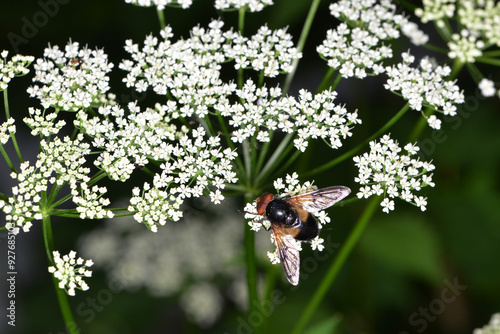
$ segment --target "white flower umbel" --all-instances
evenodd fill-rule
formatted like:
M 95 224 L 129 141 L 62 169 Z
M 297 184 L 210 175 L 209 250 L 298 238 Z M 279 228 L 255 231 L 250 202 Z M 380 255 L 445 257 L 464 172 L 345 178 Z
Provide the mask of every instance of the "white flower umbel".
M 424 58 L 420 61 L 419 68 L 415 68 L 408 66 L 416 60 L 410 53 L 402 53 L 403 62 L 385 69 L 389 78 L 384 86 L 387 89 L 395 93 L 401 94 L 404 99 L 408 101 L 410 108 L 421 112 L 423 106 L 428 106 L 446 115 L 452 116 L 456 115 L 456 104 L 464 103 L 464 95 L 454 81 L 446 81 L 445 78 L 450 75 L 451 69 L 447 66 L 434 66 L 428 58 Z M 434 118 L 428 118 L 429 126 L 439 129 L 440 122 L 436 122 Z
M 369 75 L 377 75 L 385 70 L 381 64 L 384 59 L 392 58 L 392 50 L 389 45 L 385 45 L 384 41 L 400 38 L 400 31 L 409 37 L 413 43 L 418 45 L 426 43 L 428 38 L 418 27 L 415 23 L 410 22 L 404 15 L 396 14 L 396 5 L 389 1 L 359 0 L 342 0 L 330 5 L 331 14 L 344 22 L 335 29 L 327 31 L 327 37 L 317 49 L 321 57 L 328 61 L 328 65 L 333 68 L 338 69 L 340 74 L 345 78 L 352 77 L 363 78 Z
M 287 175 L 284 182 L 282 178 L 279 178 L 274 181 L 274 186 L 278 197 L 292 196 L 312 191 L 318 189 L 310 181 L 300 185 L 297 172 L 291 175 Z M 248 220 L 248 224 L 253 231 L 258 232 L 265 226 L 267 230 L 271 226 L 271 222 L 267 220 L 265 216 L 257 213 L 256 201 L 246 204 L 244 209 L 245 215 L 245 219 Z M 323 225 L 330 222 L 330 220 L 325 211 L 313 212 L 319 222 L 319 228 L 321 229 Z M 324 248 L 323 242 L 325 241 L 318 236 L 309 242 L 312 249 L 322 251 Z M 273 252 L 268 252 L 268 257 L 272 264 L 275 264 L 280 262 L 277 252 L 277 249 Z M 301 250 L 301 241 L 294 239 L 296 249 Z M 271 240 L 274 245 L 275 242 L 273 236 L 271 234 Z
M 126 41 L 125 49 L 131 56 L 132 60 L 123 60 L 118 67 L 128 72 L 127 76 L 123 80 L 128 87 L 133 87 L 139 92 L 143 92 L 150 88 L 159 95 L 166 95 L 170 97 L 164 108 L 171 118 L 189 117 L 194 114 L 202 118 L 208 113 L 207 108 L 214 104 L 221 96 L 228 95 L 235 91 L 236 87 L 235 83 L 224 83 L 220 78 L 221 64 L 230 61 L 226 49 L 231 49 L 232 40 L 241 35 L 230 30 L 225 32 L 221 30 L 223 25 L 222 21 L 214 21 L 209 24 L 209 28 L 196 27 L 191 30 L 189 40 L 181 39 L 175 42 L 171 40 L 173 36 L 172 29 L 168 27 L 161 31 L 162 41 L 151 35 L 147 37 L 141 49 L 130 40 Z
M 166 6 L 176 7 L 180 7 L 184 9 L 185 9 L 189 8 L 192 4 L 193 0 L 125 0 L 125 3 L 129 3 L 138 6 L 143 7 L 147 7 L 156 6 L 157 10 L 164 10 Z
M 457 3 L 459 4 L 457 12 L 460 25 L 477 35 L 483 40 L 485 45 L 493 45 L 500 46 L 500 29 L 498 28 L 500 13 L 500 2 L 492 0 L 484 0 L 480 1 L 472 0 L 462 0 Z
M 44 108 L 54 107 L 56 109 L 60 109 L 70 111 L 76 111 L 80 109 L 90 107 L 93 102 L 99 102 L 105 99 L 105 94 L 109 89 L 109 78 L 106 74 L 111 71 L 113 64 L 108 62 L 107 55 L 101 50 L 91 50 L 86 47 L 80 48 L 78 43 L 69 42 L 66 46 L 64 52 L 60 50 L 58 46 L 50 47 L 46 48 L 44 52 L 45 59 L 37 59 L 34 66 L 36 74 L 32 81 L 41 83 L 41 86 L 37 85 L 28 88 L 28 92 L 30 96 L 39 99 Z
M 301 58 L 302 54 L 294 46 L 291 35 L 286 33 L 286 29 L 278 29 L 274 31 L 265 26 L 259 28 L 258 32 L 249 39 L 245 37 L 240 37 L 235 39 L 232 49 L 226 48 L 226 54 L 228 58 L 234 58 L 236 63 L 235 68 L 252 69 L 258 71 L 262 71 L 265 76 L 270 77 L 275 77 L 281 73 L 288 73 L 293 70 L 292 61 Z
M 15 119 L 11 117 L 5 122 L 0 125 L 0 145 L 5 145 L 8 141 L 10 137 L 16 133 Z
M 92 272 L 86 268 L 93 266 L 93 260 L 87 260 L 85 261 L 80 257 L 76 259 L 76 252 L 72 251 L 68 254 L 61 257 L 58 251 L 53 251 L 55 266 L 49 266 L 48 271 L 53 274 L 55 278 L 59 280 L 59 288 L 65 290 L 69 296 L 75 296 L 75 289 L 79 289 L 85 291 L 89 289 L 89 287 L 83 279 L 85 277 L 92 277 Z
M 482 51 L 485 47 L 485 43 L 481 40 L 478 40 L 477 36 L 469 31 L 470 30 L 463 29 L 460 34 L 453 34 L 452 39 L 448 44 L 449 49 L 448 56 L 452 59 L 457 59 L 464 63 L 471 63 L 475 62 L 475 58 L 482 56 Z
M 433 187 L 432 174 L 428 174 L 435 168 L 431 163 L 420 161 L 418 157 L 415 157 L 420 148 L 414 144 L 407 144 L 403 149 L 407 152 L 403 154 L 401 149 L 397 141 L 391 139 L 389 135 L 385 135 L 378 141 L 374 141 L 370 142 L 370 152 L 353 158 L 355 165 L 359 170 L 359 174 L 354 180 L 362 186 L 357 194 L 358 198 L 367 198 L 374 195 L 385 197 L 381 203 L 382 211 L 388 213 L 394 210 L 394 203 L 393 199 L 397 197 L 418 207 L 424 212 L 426 210 L 427 198 L 414 194 L 418 191 L 427 186 Z
M 422 22 L 426 23 L 430 21 L 436 21 L 438 25 L 443 26 L 444 24 L 444 20 L 453 17 L 455 11 L 456 5 L 457 0 L 441 0 L 437 1 L 433 0 L 423 0 L 423 8 L 418 8 L 415 10 L 415 14 L 420 17 Z
M 3 50 L 0 55 L 1 56 L 0 63 L 0 92 L 6 89 L 11 79 L 17 76 L 21 76 L 25 75 L 29 72 L 28 67 L 33 61 L 34 57 L 31 56 L 15 55 L 7 62 L 8 51 Z
M 31 166 L 29 162 L 21 163 L 19 173 L 12 173 L 11 177 L 17 180 L 18 184 L 12 188 L 12 195 L 2 209 L 6 214 L 6 227 L 17 232 L 21 227 L 26 233 L 30 229 L 33 220 L 39 220 L 43 218 L 40 206 L 41 195 L 52 189 L 48 187 L 62 187 L 68 185 L 81 218 L 92 218 L 113 217 L 113 212 L 104 209 L 110 202 L 101 195 L 106 192 L 106 188 L 93 186 L 90 190 L 85 184 L 90 181 L 90 169 L 84 166 L 86 162 L 85 156 L 90 154 L 89 144 L 83 142 L 83 134 L 80 134 L 72 141 L 67 136 L 61 140 L 56 137 L 51 141 L 41 140 L 40 145 L 40 152 L 35 166 Z
M 40 135 L 46 137 L 57 134 L 59 131 L 66 123 L 64 120 L 60 120 L 55 124 L 55 120 L 57 117 L 57 113 L 50 113 L 46 111 L 43 111 L 37 108 L 31 108 L 30 106 L 29 110 L 30 117 L 24 118 L 24 122 L 32 129 L 31 134 L 34 136 Z
M 203 328 L 207 328 L 214 324 L 215 321 L 220 317 L 222 310 L 223 302 L 221 294 L 215 286 L 205 282 L 202 282 L 189 287 L 182 295 L 180 299 L 180 306 L 191 320 Z
M 247 7 L 251 12 L 257 12 L 262 11 L 265 7 L 269 5 L 273 5 L 273 0 L 215 0 L 215 9 L 222 10 L 239 9 L 243 7 Z
M 500 332 L 500 313 L 497 313 L 493 314 L 488 325 L 486 325 L 479 329 L 474 329 L 473 334 L 499 334 Z
M 298 98 L 290 96 L 280 98 L 281 91 L 278 87 L 269 89 L 265 87 L 258 89 L 252 80 L 248 80 L 241 90 L 236 91 L 240 100 L 232 105 L 228 100 L 220 102 L 213 107 L 224 116 L 230 117 L 229 124 L 235 128 L 232 136 L 232 140 L 240 143 L 258 132 L 258 140 L 262 142 L 268 141 L 270 134 L 277 130 L 287 133 L 295 134 L 294 145 L 298 150 L 303 151 L 307 148 L 309 139 L 322 139 L 332 148 L 336 149 L 342 146 L 342 140 L 352 135 L 351 130 L 355 124 L 361 123 L 356 110 L 350 114 L 345 107 L 334 103 L 337 96 L 336 91 L 324 91 L 315 95 L 305 90 L 300 90 Z

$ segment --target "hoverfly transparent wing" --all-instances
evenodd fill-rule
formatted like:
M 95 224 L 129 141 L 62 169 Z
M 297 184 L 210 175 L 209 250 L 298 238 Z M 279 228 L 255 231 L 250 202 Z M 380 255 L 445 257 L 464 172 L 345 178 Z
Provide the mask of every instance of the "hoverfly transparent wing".
M 272 224 L 274 238 L 282 268 L 289 282 L 293 285 L 297 285 L 299 281 L 300 267 L 300 255 L 299 251 L 297 247 L 297 242 L 294 237 L 288 234 L 283 234 L 283 227 Z
M 291 205 L 296 207 L 300 207 L 309 212 L 315 212 L 323 210 L 333 205 L 349 195 L 351 191 L 350 188 L 343 186 L 331 186 L 295 196 L 290 197 L 287 200 Z

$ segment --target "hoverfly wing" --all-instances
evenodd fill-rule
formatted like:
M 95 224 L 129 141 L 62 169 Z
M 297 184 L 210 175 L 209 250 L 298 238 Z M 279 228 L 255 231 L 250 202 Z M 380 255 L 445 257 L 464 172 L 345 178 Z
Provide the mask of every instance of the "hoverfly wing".
M 286 276 L 288 281 L 294 286 L 298 285 L 299 280 L 300 268 L 300 255 L 299 251 L 296 246 L 297 241 L 290 235 L 285 235 L 282 230 L 282 227 L 274 225 L 272 225 L 274 237 L 278 252 L 278 254 L 282 268 Z
M 309 212 L 315 212 L 323 210 L 331 206 L 344 198 L 349 195 L 351 191 L 350 188 L 343 186 L 331 186 L 295 196 L 293 196 L 287 199 L 290 204 L 296 207 L 300 207 Z

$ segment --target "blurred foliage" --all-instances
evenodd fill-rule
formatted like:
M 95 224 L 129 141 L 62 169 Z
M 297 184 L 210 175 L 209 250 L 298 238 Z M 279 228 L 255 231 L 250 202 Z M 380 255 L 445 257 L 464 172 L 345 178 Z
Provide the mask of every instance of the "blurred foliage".
M 309 326 L 308 334 L 333 333 L 469 333 L 487 323 L 492 313 L 500 311 L 500 191 L 500 147 L 498 98 L 482 101 L 466 72 L 459 77 L 459 84 L 474 104 L 459 119 L 443 124 L 442 142 L 435 143 L 436 134 L 427 128 L 420 140 L 424 160 L 434 160 L 436 188 L 427 189 L 428 207 L 426 213 L 398 201 L 395 212 L 389 215 L 379 212 L 371 223 Z M 78 293 L 71 301 L 77 322 L 83 333 L 248 333 L 248 316 L 227 299 L 223 316 L 213 328 L 201 330 L 186 319 L 175 298 L 152 299 L 145 291 L 124 292 L 118 287 L 106 298 L 101 292 L 111 289 L 103 273 L 95 272 L 88 293 Z M 57 11 L 28 43 L 19 46 L 19 53 L 40 56 L 48 43 L 63 45 L 70 39 L 93 47 L 103 47 L 115 64 L 111 87 L 126 94 L 117 65 L 124 55 L 122 47 L 126 39 L 140 40 L 158 28 L 155 10 L 132 7 L 121 0 L 106 1 L 88 0 L 60 4 Z M 2 319 L 0 326 L 1 333 L 65 333 L 46 263 L 40 226 L 36 226 L 28 233 L 17 236 L 17 325 L 14 332 Z M 263 276 L 273 274 L 280 278 L 274 288 L 283 294 L 279 304 L 274 304 L 263 322 L 263 331 L 271 333 L 286 332 L 292 328 L 335 254 L 319 262 L 317 268 L 296 289 L 282 281 L 278 266 L 271 267 L 267 260 L 261 263 Z M 359 108 L 364 125 L 355 131 L 354 145 L 376 129 L 402 105 L 402 101 L 380 92 L 375 79 L 340 84 L 339 96 L 351 109 Z M 310 2 L 276 0 L 276 5 L 260 13 L 247 15 L 248 33 L 265 22 L 272 28 L 290 25 L 289 30 L 297 39 Z M 23 24 L 41 10 L 38 2 L 24 0 L 6 3 L 0 14 L 0 48 L 14 52 L 7 37 L 10 32 L 21 34 Z M 196 1 L 188 16 L 179 14 L 179 10 L 166 10 L 166 18 L 176 35 L 185 34 L 196 21 L 202 24 L 221 15 L 228 24 L 236 22 L 236 13 L 217 13 L 208 1 Z M 363 209 L 364 201 L 330 211 L 332 222 L 321 234 L 340 246 Z M 99 222 L 60 222 L 53 224 L 58 249 L 74 249 L 78 235 L 99 226 Z M 312 89 L 318 84 L 325 65 L 317 58 L 301 63 L 291 91 L 304 87 Z M 328 14 L 327 3 L 323 2 L 304 54 L 315 55 L 315 46 L 336 23 Z M 25 91 L 30 79 L 15 79 L 9 91 L 14 113 L 24 113 L 35 101 L 27 99 Z M 326 172 L 314 178 L 318 185 L 342 184 L 354 187 L 354 171 L 345 163 L 333 174 Z M 295 167 L 299 172 L 343 152 L 324 152 L 321 143 L 309 148 L 305 156 Z M 419 115 L 410 111 L 391 132 L 403 142 Z M 443 290 L 455 281 L 467 287 L 451 302 L 442 301 Z M 8 177 L 2 165 L 2 191 L 8 192 Z M 0 305 L 4 305 L 6 287 L 4 279 L 0 284 Z M 0 238 L 2 254 L 6 254 L 4 245 L 6 238 Z M 380 109 L 394 102 L 394 110 Z M 312 252 L 305 250 L 301 257 L 311 256 Z M 5 261 L 1 260 L 0 269 L 5 272 Z M 430 321 L 421 312 L 428 309 Z

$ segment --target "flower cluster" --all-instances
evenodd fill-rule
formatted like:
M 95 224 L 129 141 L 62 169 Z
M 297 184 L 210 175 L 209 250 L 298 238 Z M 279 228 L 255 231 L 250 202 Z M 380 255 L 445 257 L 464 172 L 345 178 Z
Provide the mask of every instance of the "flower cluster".
M 81 218 L 91 218 L 113 217 L 113 212 L 104 209 L 110 202 L 101 195 L 106 192 L 105 188 L 98 188 L 87 189 L 86 183 L 90 180 L 89 174 L 90 169 L 83 166 L 86 162 L 85 156 L 90 153 L 89 144 L 83 143 L 83 135 L 79 134 L 75 140 L 70 140 L 67 136 L 62 140 L 56 138 L 50 142 L 41 140 L 41 149 L 35 166 L 30 166 L 29 162 L 22 163 L 18 173 L 12 172 L 11 177 L 18 180 L 18 185 L 12 188 L 13 196 L 9 198 L 8 203 L 2 203 L 2 208 L 6 215 L 6 227 L 17 233 L 21 227 L 26 233 L 31 228 L 33 219 L 39 220 L 43 218 L 40 206 L 40 193 L 49 191 L 49 184 L 55 187 L 62 187 L 67 184 L 70 188 L 75 203 Z
M 89 260 L 85 261 L 80 257 L 76 260 L 76 252 L 72 251 L 68 254 L 61 257 L 58 251 L 53 251 L 55 266 L 49 266 L 48 271 L 53 274 L 55 278 L 59 280 L 59 288 L 65 290 L 69 296 L 75 296 L 75 288 L 85 291 L 89 289 L 89 287 L 83 279 L 83 277 L 92 277 L 92 272 L 86 268 L 93 266 L 93 261 Z
M 414 62 L 414 57 L 408 53 L 402 53 L 403 62 L 391 67 L 386 67 L 386 72 L 389 77 L 384 87 L 389 90 L 396 93 L 400 93 L 404 99 L 408 100 L 410 108 L 420 111 L 424 104 L 442 112 L 446 115 L 452 116 L 456 115 L 456 104 L 464 103 L 464 96 L 454 81 L 446 81 L 445 78 L 450 74 L 451 70 L 448 66 L 434 66 L 428 58 L 423 58 L 420 62 L 420 68 L 413 68 L 408 66 Z M 441 121 L 434 116 L 430 116 L 427 121 L 432 128 L 440 129 Z
M 7 143 L 11 135 L 15 134 L 16 132 L 15 119 L 11 117 L 5 122 L 0 125 L 0 145 L 3 145 Z
M 312 191 L 318 188 L 308 181 L 301 185 L 298 179 L 298 175 L 296 172 L 291 175 L 287 175 L 284 183 L 282 178 L 276 179 L 273 184 L 277 192 L 281 194 L 277 197 L 292 196 Z M 244 209 L 245 215 L 245 219 L 249 220 L 248 224 L 253 231 L 257 232 L 263 228 L 269 229 L 271 223 L 267 219 L 265 216 L 261 215 L 257 212 L 256 201 L 247 204 Z M 314 214 L 320 223 L 319 225 L 320 229 L 324 224 L 331 222 L 325 211 L 321 211 L 319 212 L 315 212 Z M 312 250 L 318 249 L 321 252 L 324 248 L 323 241 L 325 240 L 317 236 L 310 242 Z M 267 254 L 272 264 L 275 264 L 280 262 L 276 249 L 274 252 L 268 252 Z M 294 239 L 290 242 L 295 242 L 295 247 L 297 250 L 301 250 L 301 242 Z M 271 240 L 274 245 L 275 242 L 273 236 L 271 234 Z
M 247 6 L 251 12 L 257 12 L 262 11 L 265 7 L 269 5 L 273 5 L 273 0 L 215 0 L 215 8 L 219 10 L 231 9 L 232 8 L 238 9 Z
M 157 10 L 164 10 L 166 6 L 173 6 L 180 7 L 184 9 L 185 9 L 189 8 L 192 4 L 192 0 L 125 0 L 125 3 L 129 3 L 138 6 L 143 7 L 147 7 L 156 6 Z
M 258 134 L 257 139 L 262 142 L 270 141 L 269 135 L 277 130 L 287 133 L 294 133 L 297 137 L 294 141 L 295 148 L 304 152 L 310 138 L 314 139 L 321 138 L 331 147 L 336 149 L 342 146 L 342 140 L 352 135 L 351 130 L 353 125 L 361 123 L 356 111 L 349 113 L 344 106 L 337 105 L 333 103 L 338 94 L 334 91 L 325 91 L 315 95 L 305 90 L 300 90 L 298 99 L 291 97 L 275 98 L 281 95 L 281 90 L 277 88 L 268 89 L 264 87 L 258 90 L 252 81 L 248 80 L 242 89 L 235 92 L 241 100 L 232 106 L 228 100 L 221 100 L 214 108 L 220 111 L 222 116 L 230 117 L 229 124 L 236 128 L 233 132 L 232 140 L 236 142 L 242 142 L 254 134 Z
M 34 137 L 40 135 L 46 137 L 57 134 L 60 130 L 66 123 L 64 120 L 59 120 L 56 124 L 57 113 L 49 113 L 45 110 L 43 111 L 37 108 L 31 108 L 30 106 L 29 110 L 30 117 L 24 118 L 24 122 L 32 129 L 31 133 Z
M 317 51 L 323 58 L 327 60 L 330 67 L 337 69 L 344 78 L 352 77 L 363 78 L 369 75 L 377 75 L 385 70 L 381 63 L 384 59 L 392 58 L 392 49 L 382 42 L 387 40 L 399 38 L 401 32 L 408 36 L 412 42 L 418 45 L 426 43 L 428 38 L 418 27 L 404 16 L 399 14 L 395 14 L 396 6 L 389 1 L 378 2 L 374 0 L 364 1 L 358 0 L 354 1 L 342 0 L 330 5 L 331 14 L 337 18 L 346 21 L 333 30 L 329 30 L 326 38 L 321 45 L 317 47 Z
M 33 79 L 34 82 L 40 82 L 42 86 L 34 85 L 27 90 L 31 97 L 38 98 L 44 108 L 52 107 L 59 109 L 70 111 L 76 111 L 82 108 L 86 108 L 90 107 L 92 103 L 100 102 L 105 99 L 105 94 L 109 89 L 109 78 L 106 74 L 111 71 L 113 64 L 108 62 L 106 54 L 101 50 L 89 50 L 87 47 L 80 49 L 79 44 L 70 42 L 66 46 L 64 52 L 60 50 L 58 46 L 50 47 L 46 48 L 44 52 L 45 59 L 37 59 L 36 64 L 34 66 L 36 75 Z
M 302 54 L 294 47 L 291 34 L 286 33 L 285 29 L 270 30 L 267 26 L 262 26 L 255 35 L 253 35 L 250 39 L 241 37 L 234 39 L 234 47 L 226 49 L 226 53 L 227 57 L 235 59 L 235 68 L 253 69 L 257 71 L 263 71 L 264 75 L 268 77 L 275 77 L 281 73 L 288 73 L 292 71 L 292 61 L 296 59 L 301 58 Z
M 269 89 L 264 86 L 258 89 L 250 78 L 241 89 L 237 89 L 235 83 L 224 83 L 220 78 L 220 68 L 222 63 L 235 58 L 235 68 L 253 68 L 271 76 L 277 75 L 280 71 L 291 71 L 291 60 L 301 56 L 292 45 L 289 35 L 283 30 L 272 31 L 265 27 L 261 28 L 258 33 L 249 39 L 231 31 L 222 32 L 222 21 L 213 21 L 207 30 L 199 27 L 193 29 L 189 40 L 183 40 L 173 43 L 169 39 L 172 35 L 170 27 L 162 31 L 164 42 L 159 42 L 157 38 L 150 36 L 146 39 L 144 48 L 139 51 L 139 46 L 128 40 L 126 50 L 132 54 L 132 60 L 124 60 L 119 67 L 129 72 L 124 80 L 129 87 L 134 87 L 139 91 L 144 91 L 150 87 L 158 94 L 171 96 L 175 99 L 156 107 L 168 117 L 174 118 L 195 116 L 201 119 L 212 113 L 216 113 L 229 118 L 229 124 L 234 127 L 232 134 L 232 140 L 240 143 L 255 134 L 260 142 L 269 141 L 272 133 L 278 129 L 287 133 L 298 133 L 294 143 L 297 149 L 304 151 L 307 146 L 308 139 L 323 138 L 333 149 L 342 146 L 341 140 L 351 135 L 352 124 L 360 123 L 356 112 L 348 113 L 345 108 L 334 104 L 336 92 L 326 91 L 314 96 L 306 91 L 301 91 L 298 99 L 291 97 L 280 98 L 281 90 L 277 87 Z
M 233 170 L 232 160 L 236 157 L 236 153 L 230 149 L 222 149 L 219 137 L 209 136 L 202 127 L 190 130 L 184 126 L 180 130 L 172 123 L 162 108 L 158 110 L 149 108 L 143 112 L 133 103 L 128 103 L 129 114 L 117 105 L 100 107 L 98 111 L 101 117 L 89 118 L 86 112 L 79 112 L 75 124 L 85 133 L 94 138 L 93 145 L 103 150 L 94 163 L 106 172 L 111 179 L 125 181 L 137 167 L 145 166 L 150 159 L 161 162 L 160 169 L 153 177 L 153 184 L 145 183 L 142 191 L 138 188 L 134 189 L 129 208 L 138 222 L 143 223 L 153 231 L 157 232 L 157 225 L 164 225 L 167 219 L 177 221 L 182 215 L 179 208 L 185 198 L 201 197 L 207 189 L 213 202 L 218 204 L 224 198 L 221 192 L 226 183 L 236 183 L 236 174 Z
M 494 314 L 493 314 L 488 325 L 484 326 L 481 328 L 475 329 L 472 334 L 496 334 L 500 333 L 500 313 L 496 313 Z
M 476 57 L 482 56 L 482 49 L 485 48 L 485 44 L 482 40 L 478 40 L 476 34 L 471 34 L 469 30 L 463 29 L 460 34 L 453 34 L 452 39 L 448 44 L 449 49 L 448 56 L 452 59 L 457 59 L 465 63 L 473 63 Z
M 477 1 L 471 0 L 464 0 L 459 2 L 458 17 L 462 26 L 467 29 L 473 34 L 480 34 L 483 39 L 485 44 L 500 46 L 500 29 L 498 29 L 498 24 L 500 16 L 500 4 L 498 1 L 490 0 Z
M 384 199 L 381 203 L 382 211 L 388 213 L 394 209 L 394 203 L 393 198 L 397 197 L 419 207 L 422 211 L 426 211 L 427 198 L 415 195 L 414 192 L 421 190 L 422 187 L 429 186 L 433 187 L 432 174 L 426 174 L 436 168 L 430 163 L 421 161 L 417 158 L 411 158 L 418 153 L 419 147 L 414 144 L 407 144 L 404 148 L 407 154 L 400 154 L 401 150 L 397 141 L 391 139 L 389 135 L 385 135 L 378 141 L 374 141 L 370 142 L 370 152 L 353 158 L 355 165 L 359 170 L 359 174 L 354 180 L 362 186 L 357 194 L 358 198 L 367 198 L 374 195 L 378 196 L 383 195 Z
M 426 23 L 430 21 L 436 21 L 439 26 L 444 26 L 444 20 L 453 17 L 455 11 L 456 5 L 456 0 L 442 0 L 438 1 L 432 0 L 423 0 L 423 8 L 418 8 L 415 10 L 415 14 L 420 17 L 422 22 Z
M 16 76 L 21 76 L 25 75 L 29 72 L 28 67 L 33 61 L 34 57 L 30 56 L 16 55 L 11 59 L 7 62 L 8 51 L 3 50 L 0 55 L 2 59 L 0 59 L 0 92 L 6 89 L 10 80 Z
M 232 30 L 222 31 L 223 21 L 214 21 L 209 24 L 209 29 L 198 27 L 193 28 L 189 39 L 172 42 L 173 33 L 169 26 L 160 32 L 164 40 L 160 42 L 157 37 L 147 36 L 144 47 L 140 50 L 138 45 L 128 39 L 125 50 L 131 54 L 132 60 L 125 60 L 118 66 L 129 73 L 123 80 L 128 87 L 134 87 L 138 92 L 146 91 L 150 86 L 157 94 L 170 96 L 178 102 L 178 107 L 174 101 L 170 101 L 166 108 L 176 110 L 177 115 L 185 117 L 194 114 L 204 117 L 208 112 L 207 108 L 211 107 L 220 97 L 230 96 L 236 90 L 236 85 L 232 83 L 225 83 L 219 78 L 222 64 L 235 60 L 234 68 L 250 68 L 262 72 L 268 76 L 275 76 L 279 73 L 291 71 L 291 61 L 302 56 L 291 43 L 291 36 L 283 30 L 272 31 L 265 27 L 260 28 L 258 32 L 249 39 Z

